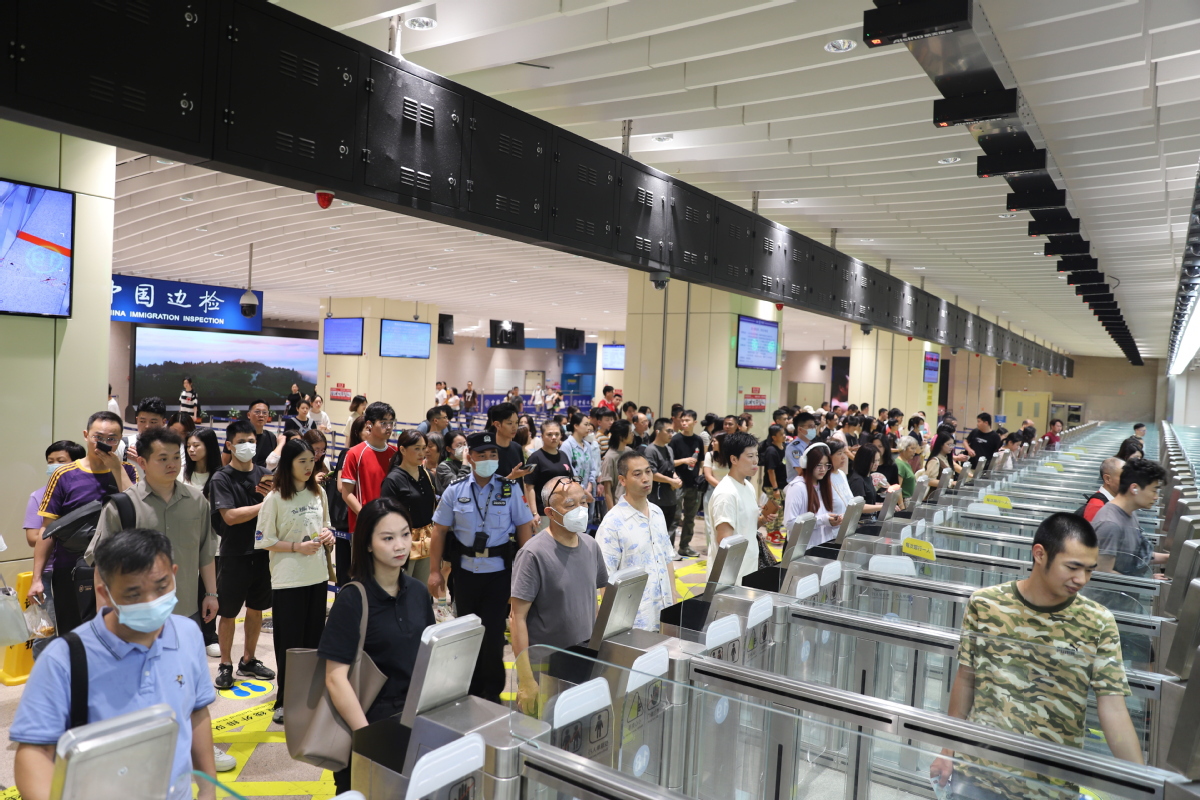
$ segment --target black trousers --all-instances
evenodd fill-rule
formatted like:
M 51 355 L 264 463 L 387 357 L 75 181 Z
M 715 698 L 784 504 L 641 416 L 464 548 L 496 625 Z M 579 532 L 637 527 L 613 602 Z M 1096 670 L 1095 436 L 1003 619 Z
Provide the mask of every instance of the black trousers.
M 69 568 L 52 570 L 51 581 L 55 603 L 56 633 L 59 637 L 73 630 L 82 624 L 83 618 L 80 612 L 78 599 L 79 594 L 72 574 L 73 570 Z
M 659 507 L 663 512 L 665 519 L 668 537 L 674 545 L 674 528 L 677 504 L 663 505 L 654 501 L 651 497 L 650 501 Z M 675 497 L 672 493 L 672 499 Z
M 334 550 L 336 585 L 340 588 L 350 581 L 351 551 L 351 541 L 339 537 L 335 539 Z
M 273 638 L 274 653 L 276 658 L 277 692 L 274 707 L 278 708 L 283 705 L 285 685 L 287 649 L 294 648 L 315 649 L 319 647 L 326 620 L 327 581 L 307 586 L 272 590 Z
M 203 603 L 206 593 L 203 580 L 199 580 L 197 590 L 197 607 L 198 611 L 196 617 L 198 623 L 201 629 L 205 646 L 219 643 L 216 627 L 217 621 L 216 615 L 208 622 L 202 622 L 202 615 Z M 219 557 L 214 559 L 215 569 L 219 571 Z
M 493 573 L 474 573 L 456 566 L 452 573 L 454 579 L 452 591 L 457 617 L 475 613 L 481 619 L 484 629 L 483 639 L 469 690 L 471 695 L 498 703 L 507 682 L 507 674 L 503 663 L 506 621 L 508 617 L 511 585 L 511 570 L 507 569 Z

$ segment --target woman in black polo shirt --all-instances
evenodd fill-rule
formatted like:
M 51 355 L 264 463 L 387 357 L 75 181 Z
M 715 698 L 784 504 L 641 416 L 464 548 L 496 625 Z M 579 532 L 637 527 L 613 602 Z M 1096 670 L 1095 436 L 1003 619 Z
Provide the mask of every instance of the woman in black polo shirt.
M 432 531 L 432 516 L 436 506 L 436 494 L 432 476 L 424 466 L 427 442 L 425 435 L 413 430 L 401 431 L 397 439 L 397 451 L 392 461 L 390 470 L 381 485 L 380 496 L 394 500 L 409 511 L 413 544 L 405 572 L 424 582 L 429 576 L 429 544 Z
M 350 666 L 356 659 L 360 625 L 363 615 L 363 592 L 348 584 L 339 592 L 333 605 L 317 652 L 326 660 L 326 685 L 333 705 L 352 731 L 402 712 L 423 631 L 435 622 L 431 599 L 424 584 L 402 572 L 411 548 L 411 517 L 406 509 L 390 499 L 381 498 L 368 503 L 358 517 L 352 541 L 351 573 L 354 581 L 362 584 L 367 600 L 367 628 L 363 651 L 387 678 L 382 691 L 365 713 L 348 680 Z M 350 789 L 350 766 L 334 774 L 336 790 L 340 793 Z

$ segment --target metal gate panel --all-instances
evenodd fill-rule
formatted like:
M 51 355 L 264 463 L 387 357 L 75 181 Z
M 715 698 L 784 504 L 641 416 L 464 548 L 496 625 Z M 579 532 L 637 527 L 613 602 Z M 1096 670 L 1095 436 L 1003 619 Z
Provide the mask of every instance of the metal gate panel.
M 578 143 L 565 137 L 559 137 L 555 146 L 553 176 L 554 197 L 551 210 L 551 231 L 554 236 L 587 243 L 608 249 L 612 248 L 616 191 L 616 159 L 599 148 Z
M 471 212 L 507 223 L 539 230 L 544 229 L 544 213 L 546 174 L 548 161 L 549 131 L 482 101 L 476 100 L 470 112 L 471 142 L 471 159 L 468 185 L 468 208 Z
M 367 91 L 367 123 L 364 180 L 370 186 L 456 208 L 460 197 L 463 118 L 463 96 L 434 83 L 377 60 L 371 60 Z
M 356 51 L 289 22 L 239 3 L 233 6 L 232 23 L 227 34 L 231 60 L 227 104 L 221 111 L 227 149 L 233 152 L 343 180 L 352 178 L 358 85 L 366 77 L 358 74 L 360 62 Z

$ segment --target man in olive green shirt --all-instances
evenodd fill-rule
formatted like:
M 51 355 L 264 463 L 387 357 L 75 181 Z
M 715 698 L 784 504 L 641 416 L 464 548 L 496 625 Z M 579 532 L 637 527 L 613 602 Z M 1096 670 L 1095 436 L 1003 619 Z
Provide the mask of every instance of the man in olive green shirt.
M 137 444 L 137 461 L 144 474 L 143 479 L 124 493 L 133 501 L 137 526 L 163 532 L 171 542 L 174 562 L 177 566 L 175 614 L 199 618 L 206 623 L 217 614 L 215 559 L 217 540 L 211 526 L 210 506 L 199 489 L 177 481 L 181 466 L 179 435 L 167 428 L 153 428 L 140 435 Z M 122 529 L 118 510 L 111 501 L 105 506 L 86 554 L 88 563 L 93 562 L 93 554 L 100 541 Z M 198 587 L 201 580 L 206 594 L 198 610 Z

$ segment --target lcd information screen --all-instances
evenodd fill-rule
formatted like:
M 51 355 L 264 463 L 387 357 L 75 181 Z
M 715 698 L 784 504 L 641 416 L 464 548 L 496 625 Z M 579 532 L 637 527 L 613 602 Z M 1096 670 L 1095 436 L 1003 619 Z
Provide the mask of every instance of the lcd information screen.
M 939 380 L 940 354 L 935 352 L 925 352 L 924 358 L 923 383 L 937 383 Z
M 0 180 L 0 313 L 53 317 L 70 317 L 72 300 L 74 195 L 68 192 Z
M 605 370 L 625 370 L 625 345 L 602 345 L 601 368 Z
M 430 355 L 431 339 L 431 327 L 429 323 L 384 319 L 381 321 L 380 342 L 380 356 L 385 357 L 429 359 Z
M 326 318 L 324 324 L 323 354 L 328 355 L 352 355 L 359 356 L 363 354 L 363 326 L 364 322 L 362 318 Z
M 779 328 L 776 322 L 738 315 L 737 356 L 736 367 L 743 368 L 773 370 L 777 369 L 778 341 Z

